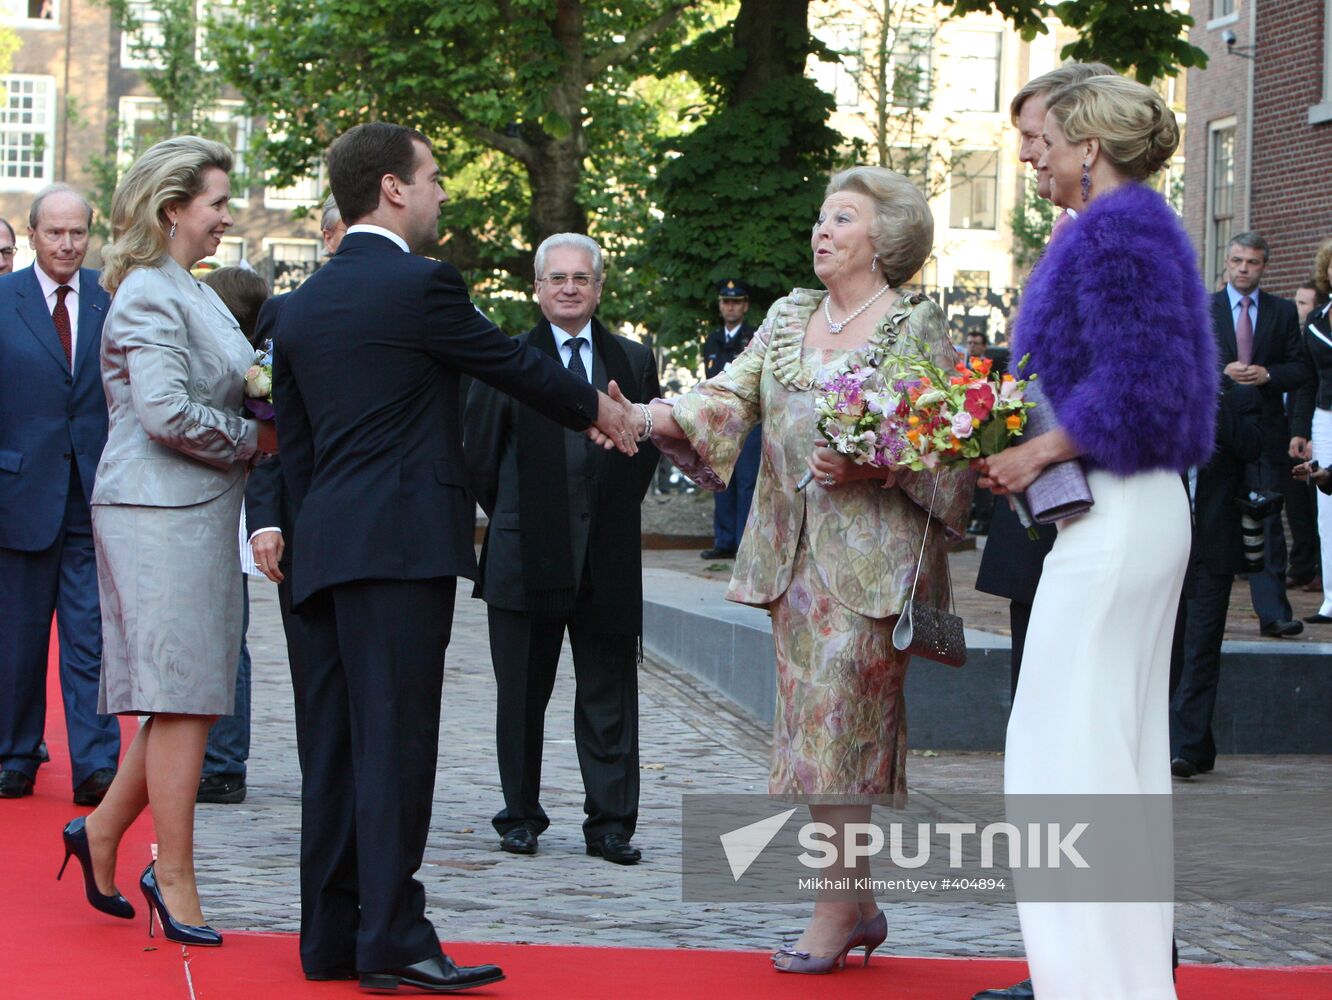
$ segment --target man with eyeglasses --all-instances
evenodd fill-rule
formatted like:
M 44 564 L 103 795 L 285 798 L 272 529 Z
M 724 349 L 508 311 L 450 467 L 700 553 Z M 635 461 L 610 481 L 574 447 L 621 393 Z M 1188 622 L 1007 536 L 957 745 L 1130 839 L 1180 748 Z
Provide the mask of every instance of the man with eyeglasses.
M 550 824 L 540 800 L 544 720 L 566 631 L 571 645 L 576 683 L 573 709 L 575 742 L 585 790 L 583 830 L 587 854 L 621 865 L 636 864 L 642 854 L 630 842 L 635 830 L 639 795 L 637 672 L 642 617 L 641 504 L 657 465 L 657 449 L 645 442 L 633 457 L 607 452 L 480 381 L 468 393 L 463 446 L 472 493 L 490 518 L 474 594 L 487 602 L 491 654 L 497 682 L 497 754 L 505 807 L 492 820 L 505 853 L 535 855 L 538 837 Z M 660 394 L 655 359 L 647 346 L 609 332 L 594 316 L 603 288 L 603 259 L 600 247 L 584 234 L 564 233 L 547 238 L 535 253 L 535 294 L 543 319 L 519 339 L 557 359 L 571 372 L 605 392 L 613 381 L 630 400 L 644 404 Z
M 7 220 L 0 218 L 0 276 L 12 272 L 15 258 L 17 252 L 15 232 Z
M 59 630 L 59 668 L 71 762 L 74 803 L 98 805 L 115 775 L 120 745 L 118 720 L 97 712 L 102 648 L 100 610 L 90 510 L 95 471 L 107 436 L 107 408 L 100 375 L 100 336 L 109 301 L 94 270 L 83 268 L 93 208 L 85 199 L 65 185 L 52 185 L 37 193 L 29 214 L 30 242 L 36 257 L 34 265 L 0 278 L 0 450 L 0 686 L 0 799 L 32 795 L 38 768 L 45 758 L 43 744 L 48 648 L 53 613 Z M 13 258 L 13 233 L 6 224 L 0 236 L 11 244 L 0 251 L 8 271 Z

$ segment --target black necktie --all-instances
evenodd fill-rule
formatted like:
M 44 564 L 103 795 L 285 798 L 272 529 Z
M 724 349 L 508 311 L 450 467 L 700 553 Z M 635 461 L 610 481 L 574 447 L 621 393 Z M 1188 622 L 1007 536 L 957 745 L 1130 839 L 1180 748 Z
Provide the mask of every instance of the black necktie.
M 570 339 L 567 343 L 571 350 L 571 355 L 567 367 L 569 371 L 586 381 L 590 381 L 587 370 L 581 356 L 581 347 L 586 339 L 580 336 Z

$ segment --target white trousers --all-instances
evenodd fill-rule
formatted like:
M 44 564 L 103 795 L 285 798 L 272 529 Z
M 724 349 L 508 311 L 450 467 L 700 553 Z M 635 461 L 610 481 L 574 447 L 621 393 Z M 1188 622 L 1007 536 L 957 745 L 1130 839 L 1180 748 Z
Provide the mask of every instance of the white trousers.
M 1332 467 L 1332 410 L 1315 409 L 1313 416 L 1311 445 L 1313 457 L 1322 468 Z M 1320 489 L 1317 493 L 1317 523 L 1320 539 L 1321 566 L 1332 568 L 1332 496 L 1325 495 Z M 1318 613 L 1332 617 L 1332 571 L 1323 574 L 1323 599 Z
M 1185 488 L 1178 473 L 1159 471 L 1122 477 L 1095 470 L 1088 477 L 1095 504 L 1089 513 L 1062 523 L 1052 551 L 1047 556 L 1032 611 L 1022 668 L 1007 733 L 1004 790 L 1009 794 L 1171 794 L 1167 685 L 1173 628 L 1190 546 L 1190 518 Z M 1174 903 L 1076 903 L 1018 903 L 1020 921 L 1036 997 L 1046 1000 L 1175 1000 L 1170 963 Z M 1143 864 L 1153 864 L 1152 846 L 1144 843 Z

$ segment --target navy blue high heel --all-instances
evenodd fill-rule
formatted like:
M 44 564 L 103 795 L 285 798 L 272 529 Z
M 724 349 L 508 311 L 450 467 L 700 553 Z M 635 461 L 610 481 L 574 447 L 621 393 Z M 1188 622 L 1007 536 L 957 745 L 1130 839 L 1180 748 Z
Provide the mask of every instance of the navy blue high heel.
M 120 894 L 108 895 L 101 893 L 96 885 L 84 817 L 80 816 L 69 822 L 61 832 L 66 854 L 56 878 L 60 880 L 70 858 L 76 856 L 82 869 L 87 900 L 94 909 L 112 916 L 125 919 L 132 918 L 135 914 L 134 907 Z
M 170 941 L 182 944 L 201 946 L 220 946 L 223 942 L 223 935 L 207 925 L 196 926 L 180 923 L 173 918 L 167 908 L 156 879 L 154 862 L 147 866 L 140 880 L 140 887 L 149 906 L 149 936 L 153 937 L 153 915 L 155 911 L 165 938 Z

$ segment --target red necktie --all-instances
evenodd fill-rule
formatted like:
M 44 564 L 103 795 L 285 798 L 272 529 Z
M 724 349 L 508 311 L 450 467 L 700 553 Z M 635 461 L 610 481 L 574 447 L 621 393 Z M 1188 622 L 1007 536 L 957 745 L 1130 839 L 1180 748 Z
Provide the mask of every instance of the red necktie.
M 1240 310 L 1235 326 L 1237 346 L 1237 355 L 1239 363 L 1246 365 L 1251 364 L 1253 349 L 1253 329 L 1249 309 L 1251 300 L 1249 296 L 1243 296 L 1240 301 Z
M 52 313 L 52 319 L 68 364 L 72 371 L 72 338 L 70 318 L 65 302 L 66 297 L 73 289 L 67 285 L 62 285 L 57 288 L 57 297 L 56 304 Z

